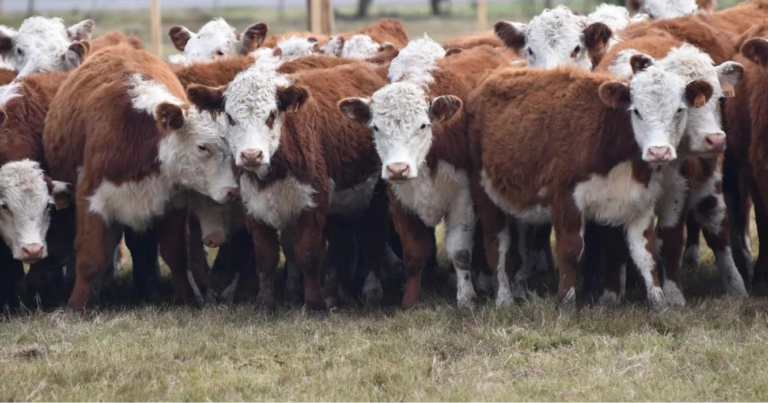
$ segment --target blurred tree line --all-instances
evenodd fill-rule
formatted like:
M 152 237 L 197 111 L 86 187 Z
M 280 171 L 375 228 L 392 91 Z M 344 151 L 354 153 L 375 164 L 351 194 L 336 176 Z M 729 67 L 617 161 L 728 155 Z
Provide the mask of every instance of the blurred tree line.
M 374 0 L 358 0 L 358 6 L 356 16 L 360 18 L 368 17 L 368 12 L 373 1 Z M 442 6 L 443 3 L 447 3 L 451 0 L 429 0 L 432 15 L 437 16 L 444 14 L 444 10 Z M 544 0 L 542 4 L 543 8 L 552 8 L 560 3 L 553 0 Z M 611 4 L 621 5 L 625 5 L 625 0 L 603 0 L 603 2 Z M 516 0 L 519 1 L 524 2 L 533 7 L 540 1 L 536 0 Z M 476 6 L 475 1 L 472 6 Z

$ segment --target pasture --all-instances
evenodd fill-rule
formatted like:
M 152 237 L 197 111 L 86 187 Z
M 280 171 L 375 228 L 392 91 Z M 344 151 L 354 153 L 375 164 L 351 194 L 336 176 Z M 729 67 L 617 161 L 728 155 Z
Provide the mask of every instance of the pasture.
M 169 400 L 341 400 L 713 400 L 756 401 L 768 399 L 768 299 L 757 297 L 741 300 L 723 297 L 711 254 L 706 250 L 700 270 L 686 272 L 684 284 L 690 297 L 686 307 L 655 314 L 648 312 L 641 289 L 630 295 L 630 302 L 618 308 L 584 307 L 577 319 L 557 311 L 552 294 L 533 296 L 526 303 L 500 309 L 487 300 L 473 310 L 456 309 L 451 292 L 433 288 L 419 309 L 403 313 L 395 302 L 376 309 L 355 307 L 334 311 L 323 321 L 307 315 L 297 306 L 282 305 L 273 317 L 256 315 L 253 305 L 211 306 L 201 309 L 173 306 L 113 306 L 78 316 L 62 311 L 52 313 L 32 312 L 0 323 L 0 400 L 27 400 Z M 120 281 L 113 285 L 114 294 L 126 291 Z

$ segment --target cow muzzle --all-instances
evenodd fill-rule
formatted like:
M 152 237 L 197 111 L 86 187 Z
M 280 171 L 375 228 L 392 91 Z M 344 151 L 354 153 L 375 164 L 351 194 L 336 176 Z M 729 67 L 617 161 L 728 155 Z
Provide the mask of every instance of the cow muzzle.
M 726 137 L 724 133 L 715 133 L 707 135 L 705 138 L 703 146 L 704 150 L 702 151 L 709 153 L 722 153 L 725 148 Z
M 386 165 L 386 179 L 392 181 L 401 181 L 409 179 L 410 173 L 410 168 L 408 164 L 404 163 L 394 163 Z
M 261 150 L 253 149 L 242 150 L 240 157 L 241 163 L 243 167 L 249 167 L 253 168 L 263 164 L 264 160 L 264 154 Z
M 652 146 L 648 148 L 645 159 L 647 162 L 656 163 L 665 163 L 673 161 L 676 157 L 673 148 L 670 146 Z
M 21 261 L 26 264 L 31 264 L 36 262 L 46 257 L 46 253 L 45 248 L 42 244 L 36 243 L 32 243 L 30 244 L 26 244 L 21 247 Z

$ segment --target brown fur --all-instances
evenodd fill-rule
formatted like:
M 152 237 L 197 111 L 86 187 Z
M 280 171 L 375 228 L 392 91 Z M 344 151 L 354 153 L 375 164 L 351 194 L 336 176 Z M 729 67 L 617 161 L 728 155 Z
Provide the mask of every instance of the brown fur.
M 640 37 L 626 40 L 615 45 L 607 52 L 600 62 L 593 70 L 597 72 L 608 72 L 611 65 L 615 60 L 621 51 L 628 49 L 634 49 L 641 53 L 652 57 L 655 59 L 660 59 L 666 56 L 672 48 L 682 46 L 682 41 L 674 38 L 671 35 L 664 34 L 660 35 L 654 35 L 646 37 Z
M 89 41 L 90 45 L 90 53 L 92 54 L 102 50 L 108 47 L 126 43 L 131 47 L 138 50 L 146 49 L 141 41 L 136 37 L 132 35 L 127 36 L 121 32 L 117 31 L 109 31 L 93 40 Z
M 328 42 L 328 36 L 324 35 L 319 35 L 309 32 L 291 31 L 287 32 L 273 35 L 264 40 L 261 47 L 276 48 L 279 41 L 284 38 L 288 38 L 296 36 L 306 38 L 315 38 L 320 46 Z
M 12 82 L 16 78 L 17 74 L 17 72 L 9 69 L 0 69 L 0 86 L 2 85 L 6 85 Z
M 765 23 L 768 19 L 768 1 L 764 0 L 747 0 L 727 9 L 714 13 L 712 18 L 718 27 L 729 31 L 735 34 L 740 34 L 756 25 Z
M 504 43 L 495 33 L 489 32 L 487 33 L 483 33 L 452 38 L 444 42 L 442 45 L 445 49 L 460 49 L 464 50 L 484 45 L 492 47 L 503 47 Z
M 409 40 L 408 35 L 402 23 L 399 20 L 388 18 L 378 20 L 359 30 L 342 33 L 337 35 L 342 37 L 345 41 L 356 35 L 361 34 L 370 36 L 374 41 L 380 44 L 389 43 L 393 45 L 396 49 L 400 49 L 406 46 Z

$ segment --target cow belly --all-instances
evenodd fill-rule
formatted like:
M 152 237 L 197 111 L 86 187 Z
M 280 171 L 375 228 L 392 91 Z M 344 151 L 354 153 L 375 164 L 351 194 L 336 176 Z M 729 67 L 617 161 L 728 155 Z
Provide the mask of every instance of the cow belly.
M 89 199 L 89 210 L 100 215 L 107 224 L 115 222 L 127 226 L 136 231 L 143 231 L 147 229 L 154 218 L 161 215 L 165 212 L 174 193 L 173 187 L 167 179 L 160 175 L 153 175 L 139 181 L 125 182 L 117 185 L 107 180 L 103 181 Z
M 251 217 L 275 228 L 283 228 L 297 218 L 302 211 L 316 206 L 312 196 L 317 192 L 310 185 L 301 183 L 295 177 L 287 177 L 260 188 L 259 184 L 246 176 L 242 176 L 240 183 L 242 196 L 247 212 Z
M 656 203 L 660 196 L 662 187 L 661 183 L 662 173 L 654 171 L 648 185 L 638 182 L 633 175 L 632 161 L 627 161 L 616 166 L 605 176 L 593 174 L 589 180 L 577 184 L 573 193 L 574 199 L 579 209 L 587 219 L 605 225 L 620 226 L 641 217 L 654 209 Z
M 496 191 L 487 176 L 485 170 L 481 170 L 481 185 L 492 202 L 507 214 L 512 216 L 528 224 L 535 225 L 541 225 L 551 223 L 551 209 L 549 206 L 538 204 L 525 208 L 519 208 L 512 205 L 505 200 L 503 196 Z M 540 197 L 544 197 L 546 193 L 546 189 L 542 189 L 538 192 Z
M 334 215 L 351 216 L 359 213 L 369 206 L 372 198 L 374 189 L 378 180 L 378 174 L 361 183 L 351 188 L 339 191 L 333 191 L 328 213 Z M 331 188 L 334 188 L 333 182 Z
M 457 170 L 450 164 L 440 160 L 434 176 L 427 167 L 419 168 L 419 177 L 400 183 L 390 182 L 394 194 L 397 199 L 405 208 L 419 216 L 424 223 L 432 227 L 437 226 L 449 209 L 454 197 L 463 189 L 468 189 L 469 181 L 467 173 L 462 170 Z

